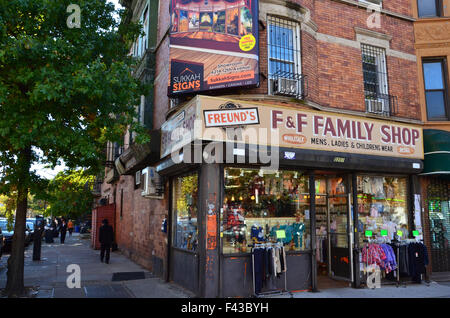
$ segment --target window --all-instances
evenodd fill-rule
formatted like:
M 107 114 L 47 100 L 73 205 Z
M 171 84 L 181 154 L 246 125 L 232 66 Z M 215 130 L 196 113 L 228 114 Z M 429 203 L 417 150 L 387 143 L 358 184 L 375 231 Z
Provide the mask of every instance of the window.
M 288 251 L 298 251 L 310 249 L 309 176 L 296 171 L 265 171 L 257 169 L 225 168 L 224 180 L 225 186 L 223 209 L 221 215 L 221 228 L 222 248 L 223 254 L 250 252 L 249 244 L 266 242 L 281 242 Z
M 364 44 L 361 44 L 362 54 L 362 61 L 365 99 L 366 109 L 367 112 L 376 113 L 387 115 L 391 115 L 390 100 L 388 93 L 388 86 L 386 62 L 385 53 L 385 49 Z
M 446 74 L 445 69 L 446 63 L 445 59 L 430 59 L 426 60 L 423 60 L 423 65 L 424 81 L 427 112 L 428 120 L 449 120 L 450 111 L 448 108 L 448 93 L 446 85 L 445 74 Z
M 372 231 L 374 236 L 379 236 L 383 235 L 382 230 L 385 230 L 389 240 L 396 238 L 400 240 L 406 239 L 410 237 L 409 233 L 408 206 L 407 177 L 371 176 L 361 176 L 357 177 L 358 214 L 359 213 L 357 229 L 362 235 L 359 236 L 360 244 L 363 244 L 365 230 Z
M 198 240 L 197 215 L 198 189 L 198 174 L 191 174 L 175 178 L 173 182 L 173 189 L 172 210 L 174 223 L 173 228 L 173 246 L 179 248 L 195 252 L 197 250 Z
M 441 16 L 442 14 L 442 4 L 441 0 L 419 0 L 417 1 L 418 7 L 418 16 L 421 17 L 434 17 Z
M 131 51 L 134 57 L 139 57 L 143 56 L 145 52 L 148 47 L 148 37 L 149 21 L 148 6 L 146 6 L 142 15 L 139 21 L 143 26 L 144 35 L 139 37 L 133 44 L 132 47 Z
M 276 17 L 269 17 L 268 22 L 268 52 L 269 60 L 268 64 L 269 86 L 269 94 L 276 94 L 292 96 L 301 98 L 304 92 L 302 88 L 300 45 L 300 31 L 299 24 L 293 21 L 288 20 Z

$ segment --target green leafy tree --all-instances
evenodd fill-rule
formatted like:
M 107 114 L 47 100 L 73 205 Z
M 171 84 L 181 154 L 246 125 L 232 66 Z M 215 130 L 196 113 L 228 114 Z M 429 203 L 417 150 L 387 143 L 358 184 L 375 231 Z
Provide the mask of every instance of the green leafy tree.
M 94 198 L 92 192 L 92 187 L 95 180 L 95 176 L 87 174 L 85 170 L 71 170 L 58 173 L 56 177 L 50 181 L 48 188 L 48 193 L 47 197 L 48 207 L 46 211 L 45 210 L 46 215 L 62 216 L 68 219 L 76 219 L 86 214 L 91 212 L 93 202 Z
M 11 255 L 8 262 L 6 293 L 10 297 L 24 294 L 24 239 L 25 223 L 29 193 L 37 194 L 46 188 L 46 183 L 31 169 L 31 165 L 36 163 L 55 167 L 63 160 L 68 168 L 85 167 L 94 173 L 99 170 L 103 157 L 103 149 L 107 140 L 120 142 L 120 137 L 127 127 L 138 134 L 137 142 L 148 142 L 148 134 L 133 119 L 136 115 L 134 106 L 139 104 L 139 96 L 146 95 L 145 88 L 131 74 L 136 62 L 128 54 L 132 43 L 142 32 L 142 26 L 129 22 L 117 22 L 115 14 L 119 15 L 122 21 L 130 21 L 128 12 L 124 10 L 115 11 L 114 5 L 103 0 L 76 0 L 81 11 L 79 28 L 68 23 L 71 12 L 66 12 L 73 0 L 0 0 L 0 193 L 9 195 L 13 190 L 17 193 L 14 235 Z

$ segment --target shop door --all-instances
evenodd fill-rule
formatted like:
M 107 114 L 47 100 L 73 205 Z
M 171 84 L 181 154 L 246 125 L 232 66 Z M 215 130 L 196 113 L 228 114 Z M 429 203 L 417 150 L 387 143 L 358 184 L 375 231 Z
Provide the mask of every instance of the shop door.
M 348 175 L 342 175 L 338 176 L 327 176 L 327 201 L 328 211 L 327 215 L 328 229 L 328 263 L 329 275 L 331 278 L 342 279 L 352 281 L 353 276 L 352 269 L 353 256 L 351 252 L 353 243 L 351 227 L 352 222 L 351 217 L 351 201 L 350 181 Z

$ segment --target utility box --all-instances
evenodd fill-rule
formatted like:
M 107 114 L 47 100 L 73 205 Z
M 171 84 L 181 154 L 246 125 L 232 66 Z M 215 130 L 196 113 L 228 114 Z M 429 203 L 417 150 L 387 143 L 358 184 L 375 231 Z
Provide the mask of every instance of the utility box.
M 102 221 L 107 218 L 108 224 L 112 226 L 115 232 L 115 214 L 116 204 L 107 204 L 109 205 L 99 206 L 92 211 L 92 224 L 91 243 L 91 247 L 96 250 L 100 249 L 99 234 L 99 230 L 102 225 Z

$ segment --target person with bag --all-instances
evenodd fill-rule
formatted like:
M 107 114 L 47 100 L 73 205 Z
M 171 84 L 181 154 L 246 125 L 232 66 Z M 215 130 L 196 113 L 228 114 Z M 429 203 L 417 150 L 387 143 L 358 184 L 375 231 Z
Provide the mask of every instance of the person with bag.
M 113 228 L 108 223 L 108 221 L 109 220 L 105 219 L 101 222 L 104 224 L 100 227 L 99 234 L 99 240 L 101 244 L 101 248 L 100 259 L 102 263 L 105 258 L 105 263 L 109 264 L 111 246 L 114 240 Z

